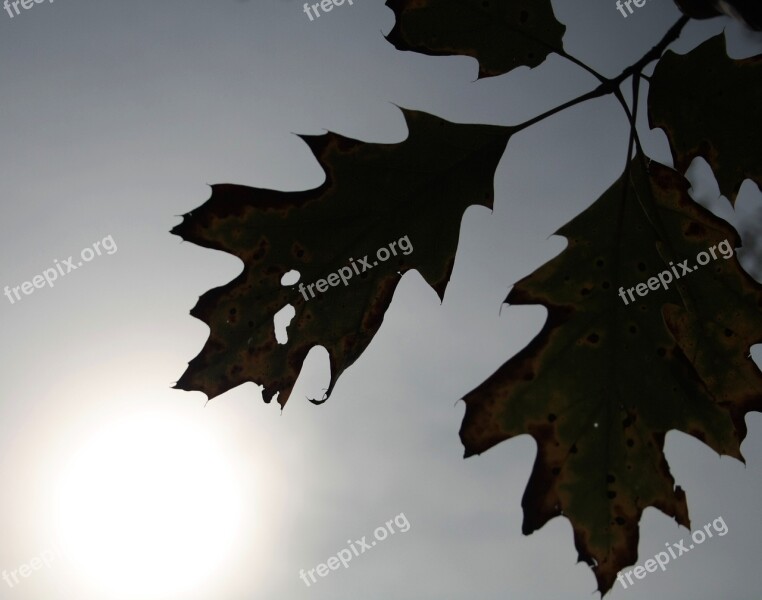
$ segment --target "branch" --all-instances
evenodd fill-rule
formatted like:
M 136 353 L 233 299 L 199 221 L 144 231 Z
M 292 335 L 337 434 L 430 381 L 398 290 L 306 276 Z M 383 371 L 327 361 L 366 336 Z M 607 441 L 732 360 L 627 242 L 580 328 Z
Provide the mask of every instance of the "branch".
M 652 48 L 639 60 L 634 64 L 627 68 L 618 76 L 611 81 L 616 83 L 617 86 L 629 77 L 634 74 L 639 76 L 644 68 L 653 61 L 659 59 L 662 54 L 672 42 L 678 39 L 684 27 L 691 18 L 684 14 L 668 31 L 659 43 Z
M 616 94 L 619 100 L 623 105 L 631 123 L 631 127 L 635 127 L 634 120 L 628 109 L 619 89 L 620 84 L 632 75 L 641 76 L 642 69 L 655 60 L 659 59 L 668 46 L 679 37 L 684 27 L 691 18 L 683 15 L 666 33 L 662 39 L 634 64 L 624 69 L 617 77 L 610 79 L 601 76 L 580 61 L 563 52 L 562 56 L 583 67 L 601 80 L 601 84 L 596 88 L 580 96 L 513 127 L 514 133 L 522 130 L 560 112 L 585 101 L 611 94 Z

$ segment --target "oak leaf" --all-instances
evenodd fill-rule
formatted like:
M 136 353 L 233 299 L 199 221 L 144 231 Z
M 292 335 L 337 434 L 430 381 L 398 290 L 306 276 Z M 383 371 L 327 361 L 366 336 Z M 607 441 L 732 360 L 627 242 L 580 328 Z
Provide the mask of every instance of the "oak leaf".
M 325 183 L 309 191 L 285 192 L 228 184 L 212 186 L 211 199 L 185 217 L 171 232 L 189 242 L 234 254 L 244 262 L 243 272 L 231 282 L 204 294 L 190 313 L 210 325 L 209 339 L 174 387 L 202 391 L 210 399 L 248 380 L 263 386 L 262 397 L 268 403 L 277 392 L 279 405 L 285 406 L 309 350 L 321 344 L 328 352 L 331 377 L 323 402 L 330 394 L 339 376 L 362 354 L 378 330 L 402 274 L 415 268 L 442 299 L 454 264 L 462 216 L 469 205 L 492 207 L 494 172 L 513 130 L 499 126 L 454 124 L 422 112 L 402 110 L 410 132 L 407 139 L 397 144 L 373 144 L 330 133 L 319 136 L 302 136 L 325 172 Z M 282 277 L 292 269 L 300 273 L 300 285 L 311 284 L 368 255 L 371 268 L 313 298 L 295 285 L 282 285 Z M 286 345 L 277 342 L 273 325 L 274 316 L 289 303 L 295 310 Z M 410 254 L 401 253 L 372 265 L 377 250 L 407 236 Z
M 386 4 L 395 12 L 396 22 L 386 39 L 398 49 L 412 51 L 434 56 L 453 55 L 464 55 L 476 58 L 479 63 L 479 78 L 501 75 L 521 66 L 535 67 L 542 63 L 552 51 L 561 51 L 565 26 L 556 20 L 550 0 L 387 0 Z
M 466 456 L 481 453 L 500 442 L 528 432 L 537 442 L 537 457 L 522 501 L 525 535 L 539 529 L 549 520 L 561 514 L 570 520 L 579 557 L 591 566 L 602 593 L 611 589 L 619 570 L 636 562 L 641 513 L 652 505 L 688 528 L 689 520 L 685 495 L 672 477 L 663 450 L 665 434 L 672 429 L 692 435 L 720 453 L 741 459 L 740 444 L 746 433 L 744 417 L 749 410 L 762 410 L 762 376 L 749 356 L 750 346 L 762 341 L 762 287 L 743 271 L 731 250 L 741 244 L 735 229 L 690 199 L 688 182 L 677 172 L 637 154 L 624 175 L 591 206 L 556 232 L 569 240 L 566 250 L 515 285 L 505 301 L 515 305 L 540 304 L 548 308 L 547 322 L 531 343 L 465 397 L 466 412 L 460 433 Z M 658 280 L 659 273 L 671 273 L 673 281 L 665 290 Z M 643 287 L 631 299 L 626 290 L 642 283 Z M 651 288 L 651 277 L 657 277 L 658 289 Z
M 725 46 L 724 35 L 720 34 L 708 40 L 687 54 L 681 56 L 669 50 L 658 63 L 651 79 L 648 98 L 650 126 L 662 128 L 668 137 L 676 169 L 684 174 L 695 157 L 701 156 L 709 163 L 717 179 L 721 193 L 734 203 L 741 185 L 746 178 L 751 178 L 762 190 L 762 110 L 762 55 L 740 60 L 728 58 Z

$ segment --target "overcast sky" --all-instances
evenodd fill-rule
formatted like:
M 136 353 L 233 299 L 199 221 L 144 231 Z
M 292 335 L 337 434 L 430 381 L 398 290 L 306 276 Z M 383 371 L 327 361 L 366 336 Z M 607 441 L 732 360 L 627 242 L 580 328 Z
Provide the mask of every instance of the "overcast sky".
M 455 122 L 518 123 L 595 86 L 588 73 L 553 55 L 541 67 L 477 82 L 477 61 L 466 57 L 431 57 L 397 50 L 382 37 L 393 27 L 393 13 L 379 0 L 354 0 L 311 22 L 298 1 L 178 0 L 143 2 L 61 0 L 36 4 L 13 18 L 0 11 L 0 286 L 18 286 L 100 241 L 101 255 L 14 303 L 0 296 L 3 347 L 0 365 L 0 569 L 18 575 L 0 583 L 2 600 L 219 600 L 284 599 L 337 600 L 590 599 L 596 587 L 592 572 L 576 558 L 569 522 L 559 517 L 531 536 L 522 536 L 520 503 L 536 453 L 533 439 L 524 435 L 464 461 L 458 431 L 465 410 L 460 399 L 533 338 L 545 320 L 544 308 L 500 306 L 511 284 L 559 253 L 566 243 L 551 234 L 594 201 L 620 174 L 626 154 L 627 123 L 616 103 L 606 98 L 571 109 L 514 137 L 497 170 L 495 210 L 473 207 L 465 212 L 455 268 L 443 304 L 415 271 L 404 275 L 382 327 L 365 354 L 343 375 L 328 402 L 318 408 L 305 400 L 319 395 L 328 382 L 326 351 L 313 350 L 287 407 L 263 403 L 256 384 L 245 384 L 205 404 L 205 396 L 170 389 L 208 337 L 207 326 L 187 314 L 202 293 L 237 276 L 242 263 L 231 256 L 182 242 L 168 231 L 209 197 L 209 183 L 235 183 L 282 190 L 303 190 L 321 185 L 323 172 L 297 135 L 332 131 L 369 142 L 402 142 L 407 132 L 398 106 L 427 111 Z M 762 490 L 762 416 L 747 416 L 746 467 L 681 433 L 668 433 L 665 451 L 676 481 L 685 489 L 694 529 L 722 517 L 729 531 L 625 590 L 618 583 L 607 598 L 637 600 L 646 598 L 756 600 L 762 597 L 760 494 Z M 558 0 L 553 9 L 567 27 L 565 50 L 612 76 L 649 49 L 680 15 L 670 0 L 652 0 L 624 19 L 611 0 Z M 298 577 L 401 514 L 410 528 L 396 533 L 309 587 Z M 762 52 L 762 42 L 724 19 L 691 24 L 674 47 L 683 53 L 726 26 L 734 57 Z M 689 534 L 656 509 L 647 509 L 641 522 L 640 563 Z M 697 196 L 731 221 L 736 219 L 702 163 L 691 170 Z M 642 139 L 651 156 L 670 164 L 665 136 L 645 131 Z M 760 206 L 760 193 L 747 181 L 738 200 L 738 213 L 750 214 Z

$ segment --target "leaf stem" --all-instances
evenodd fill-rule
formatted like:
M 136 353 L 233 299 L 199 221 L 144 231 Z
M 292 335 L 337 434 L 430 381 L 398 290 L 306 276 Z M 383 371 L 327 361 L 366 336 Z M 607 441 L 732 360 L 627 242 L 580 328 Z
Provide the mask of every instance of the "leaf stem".
M 591 99 L 606 95 L 611 92 L 607 88 L 607 84 L 603 83 L 595 89 L 569 101 L 532 118 L 518 125 L 511 127 L 515 133 L 533 125 L 568 108 Z
M 579 59 L 569 54 L 563 49 L 554 49 L 553 51 L 560 56 L 565 59 L 580 67 L 586 71 L 591 74 L 601 82 L 606 82 L 606 77 L 599 73 L 594 69 Z
M 641 75 L 641 71 L 649 64 L 655 60 L 659 59 L 662 54 L 671 43 L 678 39 L 684 27 L 691 18 L 684 14 L 667 32 L 662 39 L 637 62 L 623 70 L 622 73 L 611 81 L 618 85 L 632 75 Z
M 639 102 L 640 82 L 639 77 L 632 77 L 632 111 L 630 111 L 625 101 L 624 104 L 626 113 L 630 122 L 630 138 L 627 164 L 629 164 L 632 156 L 633 146 L 637 147 L 638 152 L 642 154 L 642 149 L 637 131 L 637 118 Z M 621 97 L 621 90 L 619 90 L 619 94 Z

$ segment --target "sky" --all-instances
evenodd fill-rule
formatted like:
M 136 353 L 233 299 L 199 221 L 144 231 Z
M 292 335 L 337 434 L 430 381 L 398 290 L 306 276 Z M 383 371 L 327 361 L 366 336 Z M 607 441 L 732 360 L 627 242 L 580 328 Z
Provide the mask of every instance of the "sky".
M 209 197 L 211 183 L 234 183 L 286 191 L 312 189 L 323 182 L 323 173 L 298 134 L 338 133 L 375 144 L 401 142 L 407 133 L 399 105 L 455 121 L 512 125 L 595 87 L 589 74 L 554 55 L 538 68 L 478 81 L 475 59 L 399 52 L 384 39 L 395 19 L 382 0 L 354 0 L 310 22 L 297 0 L 135 2 L 59 0 L 36 4 L 13 18 L 0 11 L 0 286 L 18 286 L 46 272 L 57 279 L 12 302 L 1 296 L 2 358 L 0 366 L 0 560 L 2 600 L 251 600 L 272 598 L 322 600 L 588 599 L 595 596 L 595 577 L 577 558 L 568 521 L 558 517 L 530 537 L 521 534 L 521 501 L 537 448 L 526 434 L 464 461 L 458 430 L 466 407 L 460 399 L 536 336 L 547 314 L 543 308 L 500 306 L 512 284 L 564 250 L 565 240 L 551 234 L 593 202 L 619 175 L 626 158 L 627 121 L 609 97 L 555 115 L 512 139 L 495 175 L 495 210 L 471 206 L 464 215 L 454 269 L 443 303 L 415 271 L 403 276 L 381 328 L 362 357 L 344 373 L 325 405 L 309 404 L 329 382 L 326 350 L 312 349 L 288 405 L 265 404 L 255 383 L 244 384 L 207 403 L 204 394 L 171 389 L 208 337 L 208 327 L 188 314 L 200 295 L 233 279 L 243 268 L 238 258 L 183 242 L 168 231 Z M 762 415 L 747 415 L 746 465 L 716 453 L 684 433 L 669 432 L 664 450 L 676 481 L 686 492 L 694 529 L 722 518 L 728 531 L 626 589 L 617 584 L 606 598 L 636 600 L 657 597 L 756 600 L 762 595 L 760 495 L 762 491 Z M 611 77 L 648 50 L 680 15 L 672 2 L 651 0 L 625 19 L 610 0 L 554 1 L 556 17 L 566 25 L 565 50 Z M 689 173 L 697 199 L 734 224 L 759 216 L 761 193 L 746 181 L 733 212 L 704 163 L 698 159 Z M 726 28 L 732 57 L 762 52 L 762 40 L 725 18 L 690 24 L 672 48 L 681 53 Z M 641 518 L 640 563 L 690 534 L 652 507 Z M 374 535 L 391 521 L 394 533 L 310 585 L 298 576 Z M 670 165 L 666 136 L 640 123 L 648 155 Z M 741 260 L 756 274 L 759 266 L 748 253 Z M 85 247 L 90 261 L 76 262 Z

